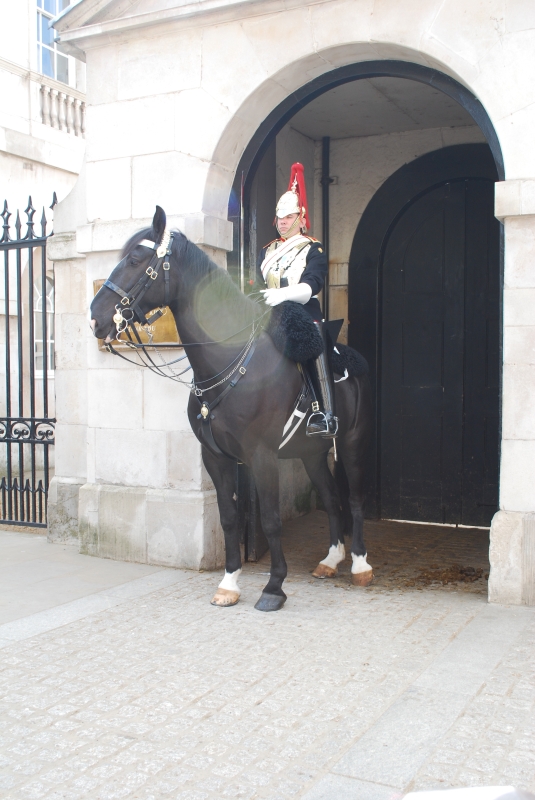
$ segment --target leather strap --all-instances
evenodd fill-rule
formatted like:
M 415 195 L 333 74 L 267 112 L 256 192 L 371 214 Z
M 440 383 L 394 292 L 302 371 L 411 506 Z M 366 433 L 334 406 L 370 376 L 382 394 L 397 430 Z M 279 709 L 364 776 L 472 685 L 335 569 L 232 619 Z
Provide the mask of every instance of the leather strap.
M 234 460 L 238 459 L 225 453 L 219 447 L 215 441 L 211 426 L 211 420 L 215 418 L 212 411 L 237 384 L 242 377 L 246 374 L 247 366 L 253 355 L 256 347 L 257 339 L 254 339 L 248 354 L 236 374 L 223 391 L 210 403 L 197 398 L 201 406 L 201 413 L 197 414 L 197 419 L 201 421 L 198 431 L 198 435 L 202 443 L 215 455 L 223 455 Z

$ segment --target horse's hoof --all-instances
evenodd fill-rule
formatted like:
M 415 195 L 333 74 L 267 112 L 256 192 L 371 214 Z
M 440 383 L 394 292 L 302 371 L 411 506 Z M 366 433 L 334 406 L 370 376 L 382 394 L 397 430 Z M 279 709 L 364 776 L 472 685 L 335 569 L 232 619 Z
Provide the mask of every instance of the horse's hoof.
M 286 600 L 286 595 L 275 595 L 263 592 L 261 596 L 255 605 L 255 609 L 266 612 L 275 611 L 279 610 L 284 604 Z
M 370 585 L 373 579 L 373 570 L 371 569 L 366 571 L 357 573 L 352 573 L 351 578 L 353 585 L 358 586 L 365 587 Z
M 240 596 L 239 592 L 222 588 L 218 588 L 216 593 L 212 599 L 211 602 L 212 605 L 222 607 L 228 607 L 237 604 Z
M 338 572 L 337 568 L 333 568 L 321 563 L 319 563 L 315 570 L 312 573 L 313 577 L 320 578 L 332 578 L 336 577 Z

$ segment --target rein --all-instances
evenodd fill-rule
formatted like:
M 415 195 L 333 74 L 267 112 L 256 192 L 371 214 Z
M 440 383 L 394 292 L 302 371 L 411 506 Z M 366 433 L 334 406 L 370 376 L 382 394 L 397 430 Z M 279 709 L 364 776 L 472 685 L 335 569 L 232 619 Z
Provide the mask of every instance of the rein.
M 269 313 L 269 309 L 256 320 L 222 340 L 207 342 L 180 343 L 184 346 L 200 346 L 221 344 L 230 340 L 243 331 L 252 327 L 251 335 L 244 347 L 232 362 L 219 373 L 209 379 L 196 383 L 194 379 L 190 382 L 181 380 L 181 376 L 192 368 L 189 365 L 177 374 L 171 366 L 187 358 L 187 354 L 166 363 L 157 348 L 176 347 L 175 343 L 157 345 L 152 342 L 153 335 L 147 331 L 150 341 L 143 343 L 133 322 L 137 320 L 144 328 L 165 314 L 164 308 L 170 305 L 170 287 L 169 278 L 170 264 L 169 259 L 172 251 L 173 233 L 165 230 L 160 245 L 150 240 L 144 239 L 137 244 L 156 250 L 145 272 L 128 293 L 108 279 L 102 284 L 123 298 L 116 306 L 113 321 L 116 332 L 115 338 L 137 352 L 143 365 L 156 374 L 186 385 L 198 399 L 205 393 L 223 384 L 238 372 L 237 376 L 212 404 L 219 402 L 229 389 L 234 387 L 240 378 L 245 374 L 247 365 L 254 352 L 258 331 L 264 326 L 255 324 L 263 319 Z M 164 278 L 164 303 L 148 319 L 141 309 L 140 303 L 154 280 L 158 279 L 159 271 L 162 266 Z M 139 363 L 127 358 L 108 343 L 105 349 L 130 363 L 139 367 Z M 213 385 L 203 388 L 199 385 L 213 381 L 229 369 L 232 369 L 226 376 Z M 154 361 L 147 348 L 153 348 L 162 360 L 161 366 Z M 119 338 L 123 331 L 128 336 L 129 342 Z M 107 336 L 113 336 L 113 326 Z M 137 341 L 132 340 L 131 329 Z M 167 367 L 172 374 L 164 372 Z

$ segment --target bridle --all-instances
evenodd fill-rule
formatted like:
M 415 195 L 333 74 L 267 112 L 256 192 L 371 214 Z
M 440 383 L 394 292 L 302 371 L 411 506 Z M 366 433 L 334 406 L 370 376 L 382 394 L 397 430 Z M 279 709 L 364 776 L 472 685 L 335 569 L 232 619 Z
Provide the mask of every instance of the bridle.
M 170 301 L 169 260 L 172 248 L 173 233 L 165 229 L 160 245 L 148 239 L 144 239 L 137 244 L 155 250 L 150 262 L 144 273 L 128 293 L 108 279 L 102 284 L 123 298 L 115 307 L 116 312 L 113 318 L 113 322 L 118 336 L 133 322 L 137 321 L 142 325 L 149 325 L 164 314 L 164 308 L 168 306 Z M 164 283 L 164 298 L 163 305 L 153 314 L 148 319 L 140 307 L 140 303 L 154 281 L 158 278 L 160 267 L 163 267 Z M 109 333 L 110 339 L 113 334 L 113 326 Z M 124 259 L 116 266 L 122 266 Z
M 254 351 L 259 330 L 264 326 L 257 324 L 269 311 L 240 330 L 223 340 L 211 342 L 182 343 L 182 346 L 201 346 L 221 344 L 233 338 L 244 330 L 252 328 L 249 338 L 243 349 L 225 369 L 208 380 L 198 382 L 181 380 L 180 376 L 191 369 L 190 365 L 177 374 L 171 366 L 187 358 L 187 354 L 166 363 L 157 348 L 176 347 L 175 343 L 154 345 L 150 332 L 148 343 L 143 343 L 134 324 L 135 320 L 143 326 L 149 326 L 156 320 L 165 314 L 165 309 L 170 305 L 170 257 L 172 253 L 173 233 L 166 229 L 159 245 L 152 240 L 144 239 L 136 244 L 155 250 L 148 267 L 131 289 L 127 292 L 108 279 L 103 283 L 103 287 L 110 289 L 121 297 L 121 301 L 116 305 L 113 320 L 114 324 L 107 337 L 117 339 L 124 332 L 128 337 L 128 341 L 121 339 L 129 348 L 135 350 L 142 361 L 142 365 L 159 375 L 186 385 L 199 400 L 203 394 L 225 383 L 233 378 L 225 391 L 217 399 L 218 403 L 228 389 L 234 387 L 240 378 L 246 371 L 246 367 Z M 140 303 L 154 281 L 158 278 L 161 267 L 164 278 L 164 296 L 163 303 L 148 319 L 141 308 Z M 133 364 L 139 365 L 116 350 L 109 342 L 105 348 L 110 352 Z M 162 361 L 162 366 L 156 363 L 147 348 L 154 349 Z M 207 384 L 224 374 L 228 373 L 222 379 L 211 385 L 201 388 L 199 384 Z M 117 266 L 122 266 L 127 256 Z M 131 330 L 138 342 L 132 338 Z M 164 371 L 167 367 L 171 374 Z M 143 362 L 142 352 L 146 360 Z

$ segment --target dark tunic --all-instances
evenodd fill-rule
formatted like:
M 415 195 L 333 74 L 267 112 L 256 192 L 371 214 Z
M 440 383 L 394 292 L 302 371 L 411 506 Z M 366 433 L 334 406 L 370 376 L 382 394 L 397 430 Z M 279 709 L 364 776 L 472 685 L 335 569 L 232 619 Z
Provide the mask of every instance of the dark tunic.
M 306 257 L 306 266 L 301 276 L 299 283 L 306 283 L 312 288 L 312 298 L 303 306 L 316 321 L 321 321 L 323 317 L 319 300 L 313 296 L 317 294 L 322 290 L 328 271 L 327 259 L 323 250 L 320 242 L 312 241 L 311 246 Z M 266 285 L 260 268 L 265 256 L 268 245 L 261 250 L 257 264 L 257 282 L 259 286 Z M 283 278 L 281 284 L 281 288 L 289 284 Z

